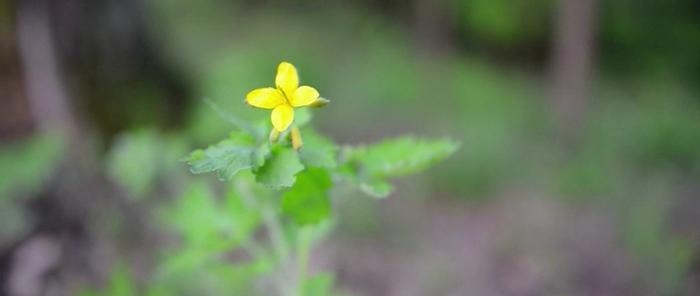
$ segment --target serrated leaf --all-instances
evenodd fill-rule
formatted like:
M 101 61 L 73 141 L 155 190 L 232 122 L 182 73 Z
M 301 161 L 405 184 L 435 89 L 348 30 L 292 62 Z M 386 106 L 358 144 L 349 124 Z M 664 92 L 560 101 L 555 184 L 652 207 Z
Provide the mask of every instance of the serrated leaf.
M 302 133 L 304 144 L 299 153 L 302 163 L 308 167 L 331 168 L 336 167 L 337 163 L 336 159 L 337 149 L 336 145 L 329 140 L 310 129 L 303 129 Z
M 207 148 L 203 150 L 195 150 L 189 156 L 184 159 L 190 166 L 190 171 L 195 174 L 211 172 L 216 172 L 220 180 L 229 180 L 236 174 L 242 170 L 256 167 L 262 164 L 261 155 L 266 154 L 264 146 L 256 147 L 254 138 L 246 134 L 238 133 L 232 133 L 229 138 Z
M 271 153 L 270 156 L 260 168 L 254 172 L 256 181 L 270 188 L 278 190 L 287 187 L 293 186 L 296 180 L 296 175 L 305 168 L 302 165 L 296 152 L 290 148 L 286 147 L 276 146 Z
M 265 162 L 265 160 L 269 157 L 271 153 L 271 149 L 269 143 L 265 143 L 261 145 L 255 150 L 253 157 L 254 165 L 255 168 L 262 166 Z
M 330 214 L 331 207 L 328 192 L 332 184 L 331 178 L 329 174 L 326 170 L 313 168 L 308 168 L 298 175 L 296 184 L 289 190 L 282 195 L 281 207 L 283 213 L 299 225 L 315 224 L 326 219 Z
M 417 172 L 447 157 L 457 149 L 458 144 L 450 140 L 443 139 L 439 140 L 418 139 L 411 137 L 402 137 L 395 139 L 387 140 L 383 142 L 369 146 L 355 148 L 351 148 L 348 153 L 348 158 L 350 162 L 354 162 L 359 165 L 365 177 L 369 179 L 402 176 Z
M 391 193 L 393 186 L 387 182 L 388 178 L 403 176 L 420 171 L 437 162 L 447 157 L 457 149 L 458 144 L 450 140 L 437 140 L 417 139 L 410 136 L 385 141 L 374 145 L 350 148 L 345 151 L 345 162 L 340 172 L 348 176 L 358 184 L 363 192 L 374 197 L 385 197 Z

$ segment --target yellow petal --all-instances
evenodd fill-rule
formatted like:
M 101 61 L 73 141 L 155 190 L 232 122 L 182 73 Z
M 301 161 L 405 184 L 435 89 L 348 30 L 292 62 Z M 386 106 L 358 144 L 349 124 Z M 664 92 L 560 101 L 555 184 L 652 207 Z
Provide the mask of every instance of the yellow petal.
M 292 95 L 297 88 L 299 84 L 299 80 L 296 68 L 290 63 L 286 62 L 281 62 L 278 66 L 276 77 L 275 81 L 277 88 L 283 90 L 288 97 Z
M 297 107 L 306 106 L 311 104 L 315 102 L 319 97 L 319 92 L 315 88 L 308 86 L 302 86 L 297 88 L 292 97 L 291 102 L 292 106 Z
M 273 109 L 279 105 L 284 103 L 284 97 L 282 93 L 278 90 L 274 88 L 260 88 L 252 91 L 247 94 L 246 98 L 246 102 L 252 106 L 260 108 L 269 109 Z
M 283 104 L 278 106 L 272 111 L 271 116 L 271 121 L 275 129 L 280 132 L 286 130 L 293 121 L 294 117 L 294 111 L 291 105 Z

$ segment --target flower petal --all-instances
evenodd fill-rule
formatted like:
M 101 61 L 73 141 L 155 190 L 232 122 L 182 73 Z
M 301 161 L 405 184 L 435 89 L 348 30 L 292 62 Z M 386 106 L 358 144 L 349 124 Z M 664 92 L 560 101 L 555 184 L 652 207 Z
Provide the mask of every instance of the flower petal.
M 268 109 L 272 109 L 285 102 L 283 94 L 278 90 L 274 88 L 268 87 L 270 88 L 262 88 L 256 89 L 248 93 L 246 97 L 246 101 L 249 105 L 260 108 Z
M 315 102 L 319 97 L 319 92 L 315 88 L 308 86 L 301 86 L 295 90 L 294 94 L 291 99 L 291 105 L 295 107 L 307 106 Z
M 272 111 L 271 116 L 271 121 L 275 129 L 280 132 L 285 131 L 293 121 L 294 117 L 294 111 L 291 105 L 283 104 L 278 106 Z
M 281 62 L 278 66 L 275 80 L 277 88 L 283 90 L 287 96 L 291 96 L 297 88 L 299 84 L 299 80 L 296 68 L 290 63 L 286 62 Z

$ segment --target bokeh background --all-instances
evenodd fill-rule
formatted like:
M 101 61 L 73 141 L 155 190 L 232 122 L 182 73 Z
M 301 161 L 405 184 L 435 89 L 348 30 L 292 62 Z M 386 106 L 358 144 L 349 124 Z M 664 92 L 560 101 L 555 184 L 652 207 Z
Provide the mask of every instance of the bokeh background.
M 173 226 L 159 218 L 161 209 L 170 207 L 194 178 L 179 159 L 192 149 L 222 140 L 233 127 L 203 102 L 205 98 L 243 118 L 263 118 L 268 113 L 246 108 L 242 101 L 249 89 L 271 85 L 276 64 L 285 59 L 299 67 L 302 82 L 316 86 L 332 103 L 314 116 L 314 126 L 341 144 L 367 143 L 406 133 L 424 136 L 446 136 L 462 142 L 460 150 L 440 165 L 398 183 L 396 192 L 381 201 L 349 191 L 350 200 L 335 209 L 336 231 L 313 252 L 312 268 L 333 271 L 338 292 L 347 295 L 700 295 L 700 4 L 694 0 L 292 0 L 148 0 L 0 0 L 0 295 L 75 295 L 87 287 L 105 287 L 115 270 L 125 269 L 137 286 L 148 284 L 154 263 L 166 247 L 162 236 Z M 185 208 L 181 222 L 196 225 L 199 217 Z M 235 291 L 211 291 L 198 295 L 238 295 Z

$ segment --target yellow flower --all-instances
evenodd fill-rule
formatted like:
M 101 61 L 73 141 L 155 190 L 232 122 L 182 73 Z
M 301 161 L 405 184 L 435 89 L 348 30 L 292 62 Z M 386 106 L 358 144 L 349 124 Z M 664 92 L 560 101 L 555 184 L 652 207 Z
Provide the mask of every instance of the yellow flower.
M 299 86 L 299 80 L 296 68 L 291 64 L 287 62 L 281 62 L 278 66 L 275 80 L 276 88 L 269 87 L 256 89 L 248 93 L 246 97 L 246 102 L 252 106 L 265 109 L 272 109 L 271 116 L 271 121 L 275 130 L 279 132 L 283 132 L 290 126 L 294 119 L 294 108 L 308 106 L 317 102 L 319 98 L 319 93 L 315 88 L 308 86 Z

